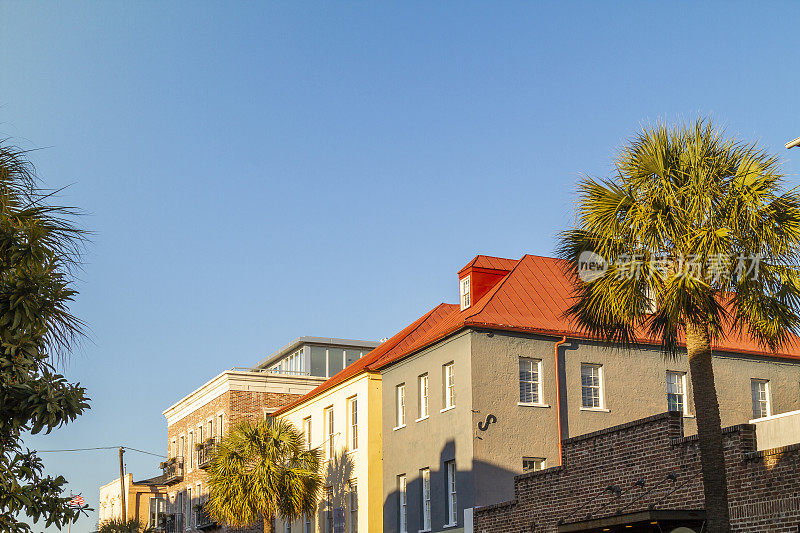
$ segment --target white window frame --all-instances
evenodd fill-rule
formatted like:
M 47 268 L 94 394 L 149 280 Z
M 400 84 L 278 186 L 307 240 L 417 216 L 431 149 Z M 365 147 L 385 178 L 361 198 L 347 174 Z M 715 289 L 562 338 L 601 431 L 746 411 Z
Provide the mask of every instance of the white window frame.
M 680 396 L 680 398 L 682 409 L 676 411 L 688 416 L 688 402 L 686 372 L 678 371 L 668 371 L 666 373 L 667 396 L 668 410 L 670 410 L 670 395 Z M 677 382 L 680 387 L 680 393 L 670 392 L 670 376 L 677 376 L 678 380 Z
M 194 435 L 194 431 L 188 431 L 188 471 L 191 472 L 194 468 Z
M 397 476 L 398 480 L 398 493 L 399 497 L 398 504 L 398 511 L 399 533 L 408 533 L 408 513 L 407 490 L 407 481 L 406 474 L 401 474 Z
M 539 406 L 543 405 L 542 390 L 542 360 L 533 358 L 519 356 L 519 405 L 534 405 Z M 522 370 L 523 363 L 529 363 L 531 366 L 531 372 L 535 372 L 536 377 L 536 381 L 527 380 L 523 381 Z M 523 383 L 531 384 L 531 399 L 528 400 L 523 397 Z
M 455 389 L 454 362 L 447 363 L 442 366 L 443 386 L 443 404 L 444 406 L 441 410 L 442 413 L 455 407 Z
M 429 410 L 429 377 L 428 372 L 418 376 L 418 412 L 419 416 L 416 421 L 418 422 L 429 418 L 430 411 Z
M 349 527 L 349 533 L 358 533 L 358 494 L 357 479 L 354 478 L 349 481 L 348 486 Z
M 148 523 L 150 528 L 155 528 L 160 525 L 159 522 L 159 515 L 166 515 L 166 502 L 163 496 L 153 496 L 149 498 L 149 519 Z
M 462 277 L 459 283 L 460 291 L 460 309 L 463 310 L 469 308 L 471 305 L 471 275 L 468 275 L 463 278 Z
M 348 423 L 348 447 L 349 451 L 354 451 L 358 449 L 358 407 L 357 396 L 353 396 L 347 399 Z
M 188 530 L 192 529 L 194 524 L 193 523 L 194 514 L 192 510 L 193 505 L 192 504 L 193 499 L 192 496 L 192 487 L 188 486 L 185 491 L 186 497 L 185 529 Z
M 334 526 L 333 507 L 333 487 L 325 487 L 324 516 L 323 514 L 324 524 L 323 529 L 325 533 L 333 533 Z
M 546 463 L 546 458 L 536 457 L 522 457 L 522 467 L 523 473 L 526 473 L 543 470 L 547 468 Z M 526 463 L 532 463 L 534 467 L 530 468 L 526 468 Z
M 421 506 L 422 528 L 420 531 L 426 532 L 431 531 L 431 496 L 430 473 L 430 468 L 424 468 L 420 470 L 421 490 Z
M 333 460 L 335 452 L 334 442 L 335 440 L 335 420 L 333 407 L 332 405 L 324 409 L 324 423 L 326 439 L 325 445 L 326 453 L 326 460 Z
M 312 447 L 312 437 L 311 433 L 312 429 L 312 417 L 308 416 L 303 419 L 303 430 L 305 435 L 306 441 L 306 447 L 309 451 Z
M 455 460 L 445 462 L 446 480 L 448 522 L 443 526 L 447 527 L 457 525 L 458 519 L 456 479 L 456 475 L 457 473 Z
M 753 415 L 754 419 L 772 416 L 771 402 L 770 380 L 766 379 L 751 378 L 751 402 L 753 407 L 755 407 L 756 400 L 753 396 L 755 385 L 764 385 L 764 400 L 758 399 L 759 404 L 763 401 L 766 413 L 761 416 L 756 416 L 755 408 L 753 411 Z
M 590 363 L 581 363 L 580 371 L 581 387 L 581 410 L 592 411 L 607 411 L 604 397 L 605 397 L 604 391 L 605 387 L 604 381 L 604 368 L 602 364 Z M 597 388 L 598 392 L 598 406 L 588 406 L 584 404 L 584 398 L 583 391 L 586 386 L 583 383 L 583 368 L 597 368 L 597 372 L 598 386 L 588 386 L 588 388 Z
M 406 426 L 406 416 L 405 393 L 405 383 L 401 383 L 396 386 L 396 392 L 395 396 L 396 404 L 396 424 L 394 428 L 395 430 L 403 428 Z
M 307 514 L 306 514 L 304 515 L 303 516 L 303 533 L 313 533 L 312 520 L 311 516 Z

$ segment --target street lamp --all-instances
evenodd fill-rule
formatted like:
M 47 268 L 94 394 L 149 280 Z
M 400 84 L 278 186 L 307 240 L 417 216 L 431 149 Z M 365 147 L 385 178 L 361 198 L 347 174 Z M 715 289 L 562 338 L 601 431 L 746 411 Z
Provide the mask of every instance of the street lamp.
M 785 144 L 785 148 L 790 149 L 796 147 L 800 147 L 800 137 L 797 138 Z

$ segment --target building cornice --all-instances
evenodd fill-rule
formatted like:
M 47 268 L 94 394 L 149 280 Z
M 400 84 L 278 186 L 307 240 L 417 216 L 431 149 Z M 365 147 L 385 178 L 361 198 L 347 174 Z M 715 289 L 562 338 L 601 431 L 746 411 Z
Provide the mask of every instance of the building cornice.
M 298 376 L 259 372 L 232 370 L 228 370 L 221 373 L 162 412 L 167 420 L 168 427 L 225 393 L 229 391 L 243 391 L 304 394 L 324 381 L 325 378 L 310 376 Z

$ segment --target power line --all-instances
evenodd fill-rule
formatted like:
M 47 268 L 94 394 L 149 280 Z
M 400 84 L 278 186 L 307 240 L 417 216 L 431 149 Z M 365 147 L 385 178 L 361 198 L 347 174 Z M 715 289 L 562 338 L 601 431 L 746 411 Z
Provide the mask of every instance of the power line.
M 166 456 L 164 455 L 146 451 L 130 447 L 124 446 L 107 446 L 103 447 L 95 447 L 83 448 L 67 449 L 45 450 L 35 450 L 39 453 L 51 453 L 72 452 L 116 449 L 120 448 L 158 457 L 166 458 Z

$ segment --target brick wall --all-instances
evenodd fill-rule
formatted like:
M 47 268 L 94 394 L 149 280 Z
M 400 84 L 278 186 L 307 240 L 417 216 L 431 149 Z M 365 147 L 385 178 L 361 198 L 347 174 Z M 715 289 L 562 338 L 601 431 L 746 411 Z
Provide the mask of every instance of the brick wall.
M 213 418 L 214 433 L 217 437 L 220 433 L 218 427 L 218 414 L 223 414 L 223 423 L 222 434 L 227 433 L 228 429 L 239 420 L 246 419 L 256 421 L 264 419 L 265 413 L 274 411 L 298 399 L 300 394 L 232 390 L 223 393 L 168 427 L 168 456 L 173 456 L 172 441 L 179 442 L 180 436 L 184 436 L 187 455 L 184 459 L 184 476 L 182 481 L 168 486 L 169 503 L 174 504 L 176 494 L 191 487 L 193 503 L 197 503 L 197 484 L 200 483 L 202 498 L 207 494 L 205 471 L 196 467 L 197 451 L 189 448 L 188 436 L 190 431 L 197 433 L 197 425 L 203 425 L 203 439 L 207 438 L 207 420 Z M 238 529 L 228 528 L 215 529 L 216 532 L 231 531 L 243 532 L 248 531 L 263 531 L 262 526 L 258 524 L 251 528 Z M 194 454 L 194 468 L 190 470 L 189 452 Z M 195 444 L 199 441 L 195 435 Z
M 556 532 L 560 521 L 568 523 L 645 510 L 652 506 L 657 509 L 704 509 L 704 502 L 697 436 L 683 437 L 682 416 L 675 413 L 666 413 L 565 440 L 563 465 L 515 477 L 515 499 L 509 502 L 475 509 L 475 532 Z M 796 532 L 800 523 L 800 444 L 761 452 L 755 452 L 755 426 L 740 425 L 723 429 L 732 525 L 732 530 L 739 532 Z M 612 485 L 616 491 L 607 490 Z

